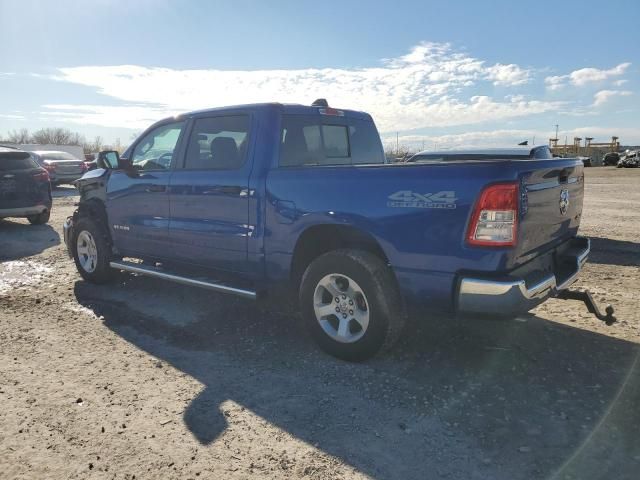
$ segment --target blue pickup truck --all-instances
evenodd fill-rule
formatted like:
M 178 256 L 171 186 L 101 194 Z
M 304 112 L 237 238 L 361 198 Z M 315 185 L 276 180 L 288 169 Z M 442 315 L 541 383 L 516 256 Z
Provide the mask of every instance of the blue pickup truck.
M 294 293 L 303 320 L 322 349 L 346 360 L 363 360 L 392 345 L 402 332 L 408 312 L 429 310 L 461 315 L 514 316 L 527 311 L 552 296 L 559 296 L 575 279 L 590 253 L 589 239 L 577 236 L 582 212 L 584 175 L 582 162 L 575 159 L 554 159 L 547 148 L 527 148 L 506 152 L 478 152 L 472 155 L 423 154 L 403 163 L 387 164 L 380 138 L 371 116 L 362 112 L 332 108 L 322 98 L 310 106 L 272 103 L 235 106 L 198 111 L 163 120 L 150 127 L 119 157 L 116 152 L 100 152 L 98 169 L 88 172 L 77 183 L 81 196 L 77 211 L 64 223 L 65 241 L 82 277 L 94 283 L 107 282 L 118 269 L 254 299 L 279 292 Z

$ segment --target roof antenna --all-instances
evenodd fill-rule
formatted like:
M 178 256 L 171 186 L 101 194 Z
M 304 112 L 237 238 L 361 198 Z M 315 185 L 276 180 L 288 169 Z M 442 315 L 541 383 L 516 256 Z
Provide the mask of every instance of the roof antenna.
M 311 106 L 318 107 L 327 107 L 329 106 L 327 100 L 323 98 L 319 98 L 314 101 Z

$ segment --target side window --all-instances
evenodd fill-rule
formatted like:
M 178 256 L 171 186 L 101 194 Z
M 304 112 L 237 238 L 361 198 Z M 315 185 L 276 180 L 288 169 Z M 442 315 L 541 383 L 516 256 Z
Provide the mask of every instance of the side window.
M 227 116 L 204 118 L 195 120 L 188 144 L 185 165 L 185 169 L 218 169 L 229 170 L 241 168 L 245 163 L 250 122 L 249 116 L 244 115 Z
M 385 157 L 380 137 L 374 125 L 371 121 L 356 119 L 350 120 L 349 129 L 352 164 L 378 164 L 385 163 Z
M 315 164 L 320 164 L 324 157 L 319 120 L 316 118 L 297 115 L 284 115 L 282 121 L 280 164 L 282 166 L 291 166 Z
M 340 165 L 384 163 L 385 159 L 380 138 L 372 121 L 350 118 L 335 122 L 343 124 L 332 124 L 332 119 L 309 115 L 283 115 L 281 137 L 280 166 L 329 165 Z
M 183 121 L 160 126 L 153 130 L 143 137 L 137 144 L 132 153 L 131 160 L 134 168 L 141 170 L 161 170 L 169 168 L 173 159 L 173 155 L 185 123 L 186 122 Z

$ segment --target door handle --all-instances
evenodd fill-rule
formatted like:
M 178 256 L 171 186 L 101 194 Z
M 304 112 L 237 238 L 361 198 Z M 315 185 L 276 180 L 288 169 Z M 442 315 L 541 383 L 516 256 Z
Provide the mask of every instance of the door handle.
M 162 192 L 166 191 L 166 186 L 164 185 L 152 184 L 146 186 L 145 191 L 150 193 L 153 192 Z

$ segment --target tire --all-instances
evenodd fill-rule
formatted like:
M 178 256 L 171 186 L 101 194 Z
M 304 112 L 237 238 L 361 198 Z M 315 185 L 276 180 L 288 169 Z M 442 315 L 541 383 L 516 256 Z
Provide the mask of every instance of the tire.
M 406 322 L 406 315 L 394 277 L 390 269 L 381 259 L 370 253 L 357 250 L 335 250 L 322 255 L 311 262 L 303 275 L 299 291 L 300 308 L 303 320 L 309 332 L 322 350 L 340 359 L 357 362 L 369 359 L 380 351 L 390 348 L 400 337 Z
M 50 217 L 50 210 L 47 210 L 39 214 L 27 216 L 28 221 L 33 225 L 40 225 L 45 224 L 49 221 Z
M 106 283 L 113 278 L 114 272 L 109 265 L 111 258 L 111 247 L 108 236 L 103 227 L 88 217 L 81 218 L 75 226 L 71 246 L 73 257 L 78 271 L 83 278 L 87 281 L 98 284 Z

